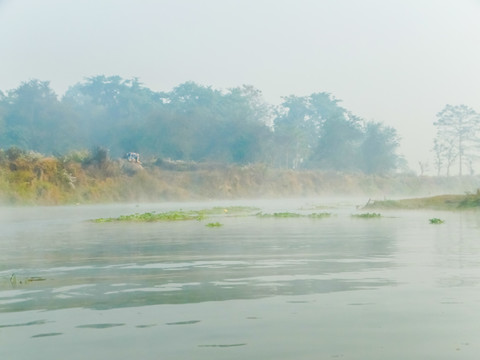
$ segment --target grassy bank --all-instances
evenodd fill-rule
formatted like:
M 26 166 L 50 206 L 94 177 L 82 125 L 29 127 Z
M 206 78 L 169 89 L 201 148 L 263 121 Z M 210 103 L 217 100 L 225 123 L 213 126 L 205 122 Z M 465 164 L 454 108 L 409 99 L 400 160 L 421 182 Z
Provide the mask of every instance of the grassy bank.
M 417 198 L 397 200 L 393 200 L 373 201 L 368 203 L 364 208 L 371 209 L 424 209 L 447 210 L 458 210 L 465 209 L 480 208 L 480 189 L 474 194 L 452 195 L 442 195 L 430 197 Z
M 5 204 L 39 204 L 43 205 L 112 202 L 142 202 L 177 200 L 199 200 L 216 199 L 329 196 L 364 196 L 370 198 L 379 198 L 399 196 L 417 196 L 442 193 L 462 193 L 480 188 L 480 177 L 451 178 L 421 177 L 410 175 L 393 175 L 385 176 L 302 170 L 298 171 L 272 168 L 259 164 L 240 166 L 205 164 L 152 160 L 140 164 L 127 162 L 126 160 L 111 160 L 103 153 L 76 152 L 62 157 L 48 157 L 15 149 L 0 152 L 0 203 Z

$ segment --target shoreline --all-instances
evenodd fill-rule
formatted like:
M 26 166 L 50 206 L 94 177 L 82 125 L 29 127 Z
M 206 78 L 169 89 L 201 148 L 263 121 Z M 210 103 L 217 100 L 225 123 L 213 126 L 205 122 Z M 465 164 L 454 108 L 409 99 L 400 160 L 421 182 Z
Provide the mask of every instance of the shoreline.
M 432 177 L 403 174 L 369 175 L 361 173 L 345 173 L 316 170 L 296 170 L 275 168 L 260 164 L 240 166 L 206 163 L 197 163 L 186 166 L 183 162 L 174 167 L 171 162 L 146 162 L 142 164 L 132 163 L 125 160 L 82 161 L 74 159 L 24 155 L 15 159 L 0 159 L 0 205 L 63 205 L 144 202 L 230 200 L 251 199 L 299 198 L 320 197 L 363 197 L 374 200 L 426 197 L 442 194 L 462 194 L 476 192 L 480 187 L 480 176 L 448 177 Z

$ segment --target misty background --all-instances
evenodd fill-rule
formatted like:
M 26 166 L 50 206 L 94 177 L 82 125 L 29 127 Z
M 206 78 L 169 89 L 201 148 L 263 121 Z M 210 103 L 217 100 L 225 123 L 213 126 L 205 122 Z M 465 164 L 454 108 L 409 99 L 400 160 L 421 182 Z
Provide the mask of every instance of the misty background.
M 155 92 L 171 92 L 179 85 L 190 81 L 219 90 L 235 88 L 247 83 L 260 90 L 267 103 L 281 105 L 283 96 L 307 97 L 316 93 L 328 93 L 341 100 L 341 106 L 367 122 L 379 122 L 395 128 L 400 138 L 400 150 L 413 170 L 418 171 L 418 162 L 434 162 L 432 153 L 436 116 L 447 104 L 465 104 L 476 110 L 480 110 L 480 50 L 478 46 L 480 2 L 476 0 L 441 1 L 358 1 L 350 0 L 328 1 L 235 1 L 110 1 L 0 1 L 0 90 L 5 92 L 18 88 L 20 83 L 34 79 L 48 81 L 54 92 L 63 96 L 71 86 L 95 75 L 118 76 L 127 79 L 138 78 L 143 85 Z

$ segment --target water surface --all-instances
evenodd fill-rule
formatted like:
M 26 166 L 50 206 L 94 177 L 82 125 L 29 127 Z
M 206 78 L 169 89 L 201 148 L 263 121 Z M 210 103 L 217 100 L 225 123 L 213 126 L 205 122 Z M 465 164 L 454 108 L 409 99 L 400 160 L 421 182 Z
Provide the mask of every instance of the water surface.
M 308 213 L 328 211 L 335 215 L 324 219 L 236 217 L 225 214 L 214 220 L 223 223 L 221 228 L 209 228 L 204 225 L 211 220 L 161 223 L 92 223 L 90 219 L 150 211 L 207 208 L 228 203 L 194 204 L 157 204 L 20 208 L 0 209 L 0 359 L 114 359 L 142 358 L 147 359 L 335 359 L 476 359 L 480 349 L 480 219 L 476 212 L 385 212 L 380 219 L 360 219 L 350 217 L 356 210 L 354 204 L 316 200 L 242 202 L 235 204 L 261 207 L 263 212 L 288 211 Z M 447 220 L 443 225 L 430 225 L 428 219 L 434 216 Z

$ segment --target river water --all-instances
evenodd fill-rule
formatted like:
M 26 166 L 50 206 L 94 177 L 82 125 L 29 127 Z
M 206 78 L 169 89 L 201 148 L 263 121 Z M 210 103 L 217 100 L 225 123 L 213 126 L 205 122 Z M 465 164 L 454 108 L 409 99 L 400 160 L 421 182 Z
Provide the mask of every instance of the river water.
M 477 359 L 480 352 L 480 217 L 478 212 L 391 211 L 382 213 L 382 218 L 366 219 L 351 217 L 357 211 L 354 203 L 317 200 L 247 201 L 232 203 L 182 203 L 10 208 L 0 208 L 0 359 L 254 359 Z M 265 213 L 288 211 L 302 213 L 329 212 L 334 216 L 319 219 L 219 215 L 214 219 L 224 226 L 211 228 L 204 225 L 211 220 L 149 223 L 93 223 L 91 219 L 152 211 L 207 208 L 233 205 L 257 206 Z M 445 219 L 445 224 L 431 225 L 428 220 L 434 217 Z

